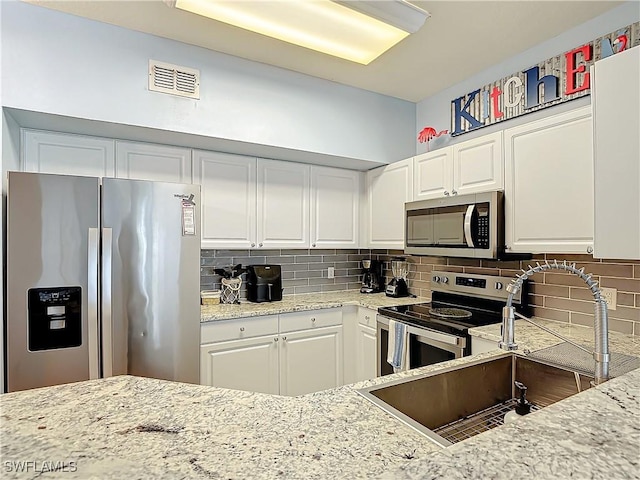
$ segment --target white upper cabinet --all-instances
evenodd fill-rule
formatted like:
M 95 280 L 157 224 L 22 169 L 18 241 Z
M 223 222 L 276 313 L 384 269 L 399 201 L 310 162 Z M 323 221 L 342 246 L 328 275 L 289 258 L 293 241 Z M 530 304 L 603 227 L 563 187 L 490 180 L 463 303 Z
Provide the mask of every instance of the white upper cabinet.
M 430 152 L 414 157 L 413 173 L 414 191 L 413 200 L 419 200 L 438 198 L 450 194 L 453 183 L 452 147 L 447 147 Z
M 635 47 L 604 59 L 595 63 L 593 80 L 592 97 L 594 132 L 595 217 L 594 234 L 594 256 L 598 258 L 629 259 L 640 259 L 640 72 L 640 47 Z
M 413 158 L 411 158 L 382 167 L 367 172 L 367 204 L 366 227 L 368 245 L 372 248 L 399 249 L 404 248 L 404 235 L 405 213 L 404 204 L 413 199 Z
M 362 174 L 355 171 L 334 168 L 311 166 L 311 248 L 358 248 L 360 180 Z
M 116 141 L 116 177 L 120 178 L 180 183 L 192 183 L 192 173 L 191 150 L 187 148 L 183 148 L 161 145 L 134 142 Z
M 503 164 L 504 166 L 502 131 L 490 134 L 420 155 L 414 158 L 414 200 L 422 200 L 498 190 L 502 190 L 504 186 Z
M 105 177 L 115 177 L 114 151 L 114 141 L 108 139 L 22 129 L 22 171 L 56 174 Z
M 257 162 L 255 158 L 207 151 L 193 151 L 194 182 L 200 184 L 202 189 L 201 201 L 202 205 L 202 248 L 237 248 L 248 249 L 256 246 L 256 168 Z
M 585 107 L 505 130 L 505 232 L 507 252 L 548 253 L 592 253 L 593 240 L 593 172 L 591 107 Z
M 453 152 L 453 184 L 451 193 L 460 195 L 492 191 L 504 189 L 504 177 L 503 168 L 504 164 L 503 151 L 503 132 L 494 133 L 463 142 L 452 146 Z
M 258 159 L 257 190 L 257 243 L 259 248 L 309 248 L 310 220 L 309 200 L 310 196 L 310 165 L 263 159 Z

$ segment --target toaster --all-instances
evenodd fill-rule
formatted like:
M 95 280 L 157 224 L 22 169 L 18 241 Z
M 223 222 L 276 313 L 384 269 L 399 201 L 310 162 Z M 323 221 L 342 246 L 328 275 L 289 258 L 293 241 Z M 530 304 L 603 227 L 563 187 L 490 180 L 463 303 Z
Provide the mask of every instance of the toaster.
M 282 292 L 281 269 L 281 265 L 247 265 L 247 300 L 253 302 L 269 302 L 282 300 Z

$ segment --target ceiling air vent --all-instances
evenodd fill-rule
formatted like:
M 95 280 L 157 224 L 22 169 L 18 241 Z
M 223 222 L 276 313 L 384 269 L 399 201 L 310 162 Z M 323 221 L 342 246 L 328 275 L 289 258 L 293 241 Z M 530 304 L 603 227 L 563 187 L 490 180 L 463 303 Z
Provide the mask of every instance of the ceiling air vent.
M 148 87 L 150 91 L 161 92 L 191 98 L 199 99 L 199 80 L 200 74 L 199 70 L 189 68 L 151 60 L 149 62 L 149 82 Z

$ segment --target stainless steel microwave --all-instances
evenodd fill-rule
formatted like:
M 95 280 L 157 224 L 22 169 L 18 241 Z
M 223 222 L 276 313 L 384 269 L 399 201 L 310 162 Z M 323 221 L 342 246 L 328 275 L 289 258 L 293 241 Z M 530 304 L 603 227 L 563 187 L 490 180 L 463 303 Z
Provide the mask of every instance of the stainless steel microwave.
M 495 259 L 500 258 L 504 252 L 504 197 L 501 191 L 455 196 L 405 203 L 405 254 Z

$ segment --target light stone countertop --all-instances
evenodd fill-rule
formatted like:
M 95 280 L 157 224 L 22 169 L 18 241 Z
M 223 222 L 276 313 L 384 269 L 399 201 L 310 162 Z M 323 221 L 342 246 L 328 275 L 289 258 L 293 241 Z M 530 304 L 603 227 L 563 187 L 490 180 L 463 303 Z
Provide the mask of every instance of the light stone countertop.
M 534 351 L 549 347 L 563 342 L 564 341 L 523 320 L 517 319 L 515 323 L 515 341 L 518 345 L 519 353 L 525 350 Z M 581 325 L 572 324 L 533 317 L 534 321 L 580 344 L 592 349 L 594 348 L 594 333 L 593 328 Z M 623 353 L 640 356 L 640 336 L 631 336 L 617 332 L 609 331 L 609 348 L 611 352 Z M 501 323 L 468 329 L 469 335 L 497 342 L 501 341 Z
M 346 305 L 355 305 L 375 309 L 388 306 L 404 305 L 427 302 L 431 299 L 419 297 L 408 297 L 398 298 L 388 297 L 384 293 L 368 294 L 363 294 L 356 290 L 292 295 L 284 296 L 282 301 L 257 303 L 244 300 L 239 304 L 227 304 L 205 305 L 201 306 L 201 322 L 208 322 L 231 319 L 311 310 L 339 307 Z
M 3 478 L 305 478 L 414 478 L 507 479 L 606 478 L 640 478 L 640 369 L 550 406 L 506 426 L 499 427 L 444 450 L 358 395 L 354 389 L 420 374 L 505 353 L 497 350 L 477 356 L 468 357 L 343 387 L 293 398 L 125 376 L 0 395 L 0 435 Z M 640 355 L 637 338 L 613 333 L 612 351 Z M 33 468 L 45 469 L 43 462 L 54 462 L 74 460 L 76 471 L 37 473 Z M 545 343 L 537 334 L 517 323 L 516 336 L 523 346 Z M 29 472 L 17 473 L 13 467 L 18 460 L 36 462 Z M 574 333 L 576 340 L 593 334 L 587 326 Z

